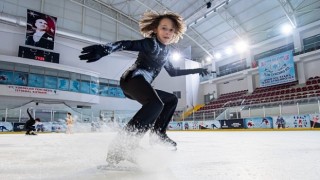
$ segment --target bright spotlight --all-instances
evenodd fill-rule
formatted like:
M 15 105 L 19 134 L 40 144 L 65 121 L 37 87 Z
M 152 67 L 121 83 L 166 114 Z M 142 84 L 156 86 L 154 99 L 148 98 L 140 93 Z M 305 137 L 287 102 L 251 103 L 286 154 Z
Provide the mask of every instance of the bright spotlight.
M 222 57 L 221 53 L 216 53 L 214 56 L 215 58 L 220 59 Z
M 245 41 L 241 41 L 237 43 L 236 42 L 235 48 L 236 46 L 237 51 L 241 53 L 242 52 L 246 51 L 248 48 L 248 43 Z
M 180 59 L 181 58 L 181 54 L 177 52 L 174 52 L 172 55 L 172 59 L 176 61 Z
M 206 57 L 206 61 L 209 62 L 211 61 L 211 57 L 207 56 L 209 57 Z
M 293 27 L 292 26 L 288 24 L 284 24 L 281 29 L 282 33 L 285 35 L 290 35 L 292 33 L 293 29 Z
M 225 49 L 225 53 L 228 55 L 232 55 L 233 51 L 234 50 L 230 47 L 228 47 Z

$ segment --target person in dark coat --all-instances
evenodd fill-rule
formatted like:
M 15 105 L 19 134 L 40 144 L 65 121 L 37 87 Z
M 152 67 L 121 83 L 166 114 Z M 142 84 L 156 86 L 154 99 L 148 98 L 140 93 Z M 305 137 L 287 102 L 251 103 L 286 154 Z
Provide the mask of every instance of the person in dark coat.
M 34 125 L 35 125 L 36 122 L 40 122 L 40 119 L 38 118 L 34 119 L 30 113 L 28 108 L 27 111 L 29 117 L 29 120 L 26 121 L 25 126 L 26 131 L 26 135 L 38 135 L 33 132 L 36 130 Z
M 47 31 L 48 31 L 48 24 L 46 20 L 42 19 L 36 19 L 34 25 L 34 32 L 30 33 L 27 34 L 25 44 L 37 47 L 46 48 L 44 49 L 49 49 L 53 50 L 54 46 L 54 37 L 50 35 Z

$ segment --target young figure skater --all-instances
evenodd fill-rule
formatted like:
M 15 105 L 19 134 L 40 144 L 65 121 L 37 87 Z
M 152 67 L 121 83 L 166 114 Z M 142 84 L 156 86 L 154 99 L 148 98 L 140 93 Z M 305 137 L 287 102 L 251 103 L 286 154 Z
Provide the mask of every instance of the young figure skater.
M 128 123 L 124 128 L 124 132 L 117 137 L 113 142 L 121 141 L 108 151 L 107 160 L 110 163 L 117 163 L 125 158 L 121 151 L 130 146 L 123 136 L 142 137 L 151 128 L 151 134 L 155 135 L 164 143 L 171 146 L 176 147 L 177 143 L 168 137 L 166 131 L 168 125 L 175 111 L 178 100 L 174 94 L 153 88 L 151 84 L 158 75 L 163 67 L 167 71 L 170 76 L 178 76 L 199 73 L 206 76 L 208 72 L 205 68 L 189 69 L 176 69 L 169 60 L 170 54 L 168 45 L 172 43 L 177 43 L 184 33 L 186 29 L 181 16 L 171 12 L 167 12 L 163 14 L 157 14 L 153 12 L 146 12 L 139 23 L 141 33 L 147 38 L 133 41 L 126 40 L 102 45 L 98 44 L 89 46 L 83 48 L 82 55 L 79 56 L 81 60 L 85 60 L 89 63 L 94 62 L 105 56 L 117 51 L 126 50 L 139 52 L 137 59 L 131 67 L 122 74 L 120 81 L 120 86 L 126 97 L 139 102 L 142 106 L 141 108 Z M 132 146 L 136 147 L 135 142 Z
M 27 111 L 29 117 L 29 119 L 30 120 L 26 121 L 25 126 L 26 131 L 26 135 L 38 135 L 33 132 L 36 130 L 34 126 L 36 122 L 40 122 L 40 119 L 38 118 L 34 119 L 30 113 L 28 108 Z
M 73 132 L 72 127 L 73 129 L 73 120 L 72 115 L 69 111 L 67 114 L 66 124 L 67 126 L 66 134 L 72 134 Z

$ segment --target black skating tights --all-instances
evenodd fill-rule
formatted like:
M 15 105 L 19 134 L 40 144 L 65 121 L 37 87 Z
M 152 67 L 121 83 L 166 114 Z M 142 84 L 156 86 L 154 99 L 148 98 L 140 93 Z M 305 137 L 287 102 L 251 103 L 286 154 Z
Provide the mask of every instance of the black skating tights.
M 173 115 L 177 105 L 178 101 L 177 97 L 173 94 L 163 91 L 155 89 L 145 80 L 143 76 L 137 76 L 132 78 L 128 78 L 127 80 L 121 79 L 120 85 L 125 95 L 129 98 L 138 101 L 142 106 L 141 108 L 128 123 L 125 128 L 126 131 L 133 132 L 143 135 L 151 128 L 153 130 L 162 133 L 166 133 L 166 129 Z

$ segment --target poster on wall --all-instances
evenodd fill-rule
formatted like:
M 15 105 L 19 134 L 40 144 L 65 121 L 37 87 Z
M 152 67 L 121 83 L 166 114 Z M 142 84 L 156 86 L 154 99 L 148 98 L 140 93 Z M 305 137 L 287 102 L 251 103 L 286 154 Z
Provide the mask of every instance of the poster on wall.
M 292 50 L 284 52 L 268 57 L 260 59 L 258 63 L 259 63 L 259 69 L 260 87 L 264 87 L 269 86 L 295 81 L 295 70 Z
M 90 87 L 90 94 L 98 94 L 99 85 L 96 83 L 91 82 Z
M 11 84 L 12 82 L 13 76 L 13 72 L 7 71 L 0 71 L 0 84 Z
M 70 91 L 77 92 L 79 92 L 80 88 L 80 82 L 76 80 L 70 80 Z
M 90 92 L 90 82 L 86 81 L 81 81 L 81 87 L 80 92 L 89 94 Z
M 100 85 L 99 88 L 99 93 L 98 94 L 102 96 L 108 96 L 109 87 L 104 85 Z
M 56 27 L 57 18 L 46 14 L 41 13 L 31 10 L 27 9 L 27 24 L 26 35 L 25 44 L 27 45 L 53 50 L 54 48 L 54 41 L 55 37 Z
M 46 88 L 53 89 L 57 89 L 57 77 L 51 76 L 45 76 L 45 80 L 44 87 Z
M 44 85 L 44 77 L 43 75 L 35 74 L 29 74 L 28 85 L 28 86 L 33 87 L 43 87 Z
M 28 82 L 28 73 L 24 72 L 14 72 L 14 80 L 13 84 L 16 85 L 23 86 L 27 86 Z
M 58 78 L 58 89 L 60 90 L 64 90 L 65 91 L 69 90 L 69 80 L 65 78 Z

